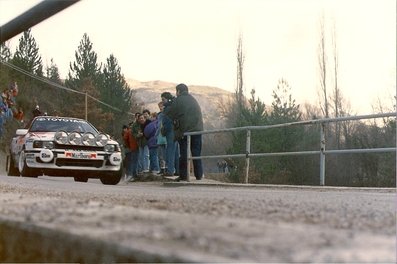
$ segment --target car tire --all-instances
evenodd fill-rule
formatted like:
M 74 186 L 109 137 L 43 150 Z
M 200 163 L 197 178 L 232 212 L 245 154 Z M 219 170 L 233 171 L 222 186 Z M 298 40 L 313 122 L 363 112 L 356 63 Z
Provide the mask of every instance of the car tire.
M 110 174 L 108 174 L 105 176 L 100 177 L 100 181 L 105 185 L 115 185 L 119 183 L 121 179 L 122 175 L 122 169 L 118 170 L 120 171 Z
M 81 177 L 75 176 L 74 179 L 75 182 L 87 182 L 88 181 L 88 177 Z
M 28 167 L 26 163 L 25 151 L 23 150 L 22 150 L 19 156 L 19 161 L 18 165 L 19 171 L 21 176 L 26 177 L 38 177 L 39 175 L 38 171 L 34 169 Z
M 20 175 L 19 171 L 17 167 L 15 167 L 15 163 L 13 158 L 12 155 L 8 156 L 9 160 L 9 161 L 7 173 L 8 176 L 20 176 Z

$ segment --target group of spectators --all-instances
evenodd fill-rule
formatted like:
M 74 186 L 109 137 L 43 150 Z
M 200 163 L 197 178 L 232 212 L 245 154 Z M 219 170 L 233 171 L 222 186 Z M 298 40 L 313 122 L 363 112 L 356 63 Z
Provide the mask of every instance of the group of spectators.
M 21 126 L 28 127 L 32 119 L 25 122 L 25 115 L 22 107 L 18 106 L 17 107 L 16 98 L 18 96 L 19 90 L 17 82 L 13 82 L 6 88 L 1 92 L 0 105 L 0 138 L 2 138 L 4 131 L 5 124 L 9 121 L 13 119 L 20 123 Z M 37 116 L 45 114 L 40 111 L 39 105 L 36 105 L 34 109 L 31 113 L 32 113 L 33 118 Z
M 14 118 L 20 122 L 23 122 L 24 113 L 20 107 L 18 108 L 16 104 L 16 96 L 18 95 L 19 89 L 18 91 L 18 86 L 16 82 L 14 82 L 11 84 L 6 88 L 2 91 L 0 101 L 0 138 L 2 137 L 4 129 L 5 123 L 13 118 Z
M 151 173 L 161 176 L 179 176 L 176 180 L 187 180 L 187 137 L 183 133 L 203 130 L 203 121 L 201 109 L 197 101 L 189 92 L 188 87 L 184 84 L 178 84 L 176 87 L 176 98 L 169 92 L 165 92 L 161 94 L 161 101 L 158 103 L 159 111 L 151 114 L 149 110 L 145 110 L 141 113 L 136 113 L 131 122 L 127 125 L 123 125 L 122 135 L 123 139 L 125 154 L 125 163 L 127 180 L 132 181 L 141 173 Z M 4 124 L 10 119 L 14 118 L 23 124 L 24 120 L 24 114 L 21 108 L 17 108 L 15 99 L 18 94 L 18 84 L 15 82 L 2 91 L 0 102 L 0 139 L 4 130 Z M 191 153 L 193 157 L 201 155 L 202 139 L 201 135 L 191 135 Z M 203 176 L 203 171 L 201 159 L 194 159 L 193 164 L 194 174 L 197 180 L 201 180 Z M 42 114 L 38 105 L 32 112 L 34 117 Z
M 169 92 L 165 92 L 161 94 L 161 100 L 158 104 L 159 112 L 150 114 L 150 110 L 145 110 L 141 113 L 136 113 L 132 121 L 129 125 L 124 125 L 122 133 L 125 152 L 126 177 L 127 181 L 133 181 L 140 173 L 150 173 L 161 176 L 179 176 L 176 181 L 187 180 L 187 136 L 184 135 L 185 132 L 203 131 L 203 121 L 201 109 L 195 98 L 189 94 L 188 87 L 184 84 L 180 84 L 176 86 L 176 98 Z M 201 135 L 191 135 L 191 152 L 193 157 L 201 155 L 202 138 Z M 203 171 L 201 159 L 194 159 L 193 164 L 194 174 L 197 180 L 201 180 L 203 176 Z

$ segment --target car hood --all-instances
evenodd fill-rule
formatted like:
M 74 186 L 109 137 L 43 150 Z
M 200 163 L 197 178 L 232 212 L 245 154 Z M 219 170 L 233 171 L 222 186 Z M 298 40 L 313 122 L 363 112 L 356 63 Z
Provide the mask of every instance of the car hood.
M 32 139 L 45 140 L 53 140 L 55 136 L 55 132 L 28 132 L 26 136 L 26 138 Z

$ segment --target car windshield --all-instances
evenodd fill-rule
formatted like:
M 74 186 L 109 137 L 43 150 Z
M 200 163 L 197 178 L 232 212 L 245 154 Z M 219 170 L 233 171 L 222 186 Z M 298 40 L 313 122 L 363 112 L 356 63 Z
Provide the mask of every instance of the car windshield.
M 31 132 L 56 132 L 62 130 L 66 132 L 79 132 L 81 133 L 90 132 L 97 136 L 98 132 L 91 124 L 84 120 L 60 117 L 37 117 L 33 122 L 29 130 Z

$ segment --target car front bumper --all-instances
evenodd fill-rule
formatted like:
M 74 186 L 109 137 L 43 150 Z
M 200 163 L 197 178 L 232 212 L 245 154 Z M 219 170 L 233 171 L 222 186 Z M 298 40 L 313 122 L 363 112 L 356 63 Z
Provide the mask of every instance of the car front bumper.
M 25 150 L 26 164 L 29 167 L 44 170 L 42 171 L 49 170 L 54 171 L 59 170 L 97 172 L 112 172 L 119 171 L 121 167 L 121 152 L 116 152 L 110 153 L 102 151 L 98 151 L 92 152 L 88 151 L 64 150 L 56 150 L 43 149 L 39 150 Z

